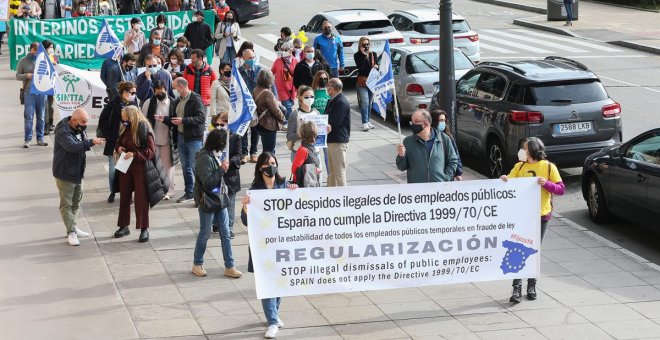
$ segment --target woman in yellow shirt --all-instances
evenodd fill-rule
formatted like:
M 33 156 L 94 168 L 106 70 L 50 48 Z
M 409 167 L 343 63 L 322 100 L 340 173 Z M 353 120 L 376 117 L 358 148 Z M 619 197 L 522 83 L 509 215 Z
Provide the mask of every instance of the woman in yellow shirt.
M 518 161 L 508 175 L 501 176 L 501 179 L 506 182 L 510 176 L 511 178 L 522 177 L 538 177 L 538 183 L 541 187 L 541 240 L 543 239 L 548 223 L 551 218 L 552 206 L 552 195 L 564 195 L 565 188 L 557 168 L 554 164 L 546 160 L 546 156 L 543 143 L 539 138 L 531 137 L 526 139 L 518 153 Z M 522 299 L 522 279 L 515 279 L 513 282 L 513 291 L 509 302 L 519 303 Z M 535 287 L 536 283 L 536 278 L 529 278 L 527 288 L 527 298 L 530 300 L 535 300 L 537 295 Z

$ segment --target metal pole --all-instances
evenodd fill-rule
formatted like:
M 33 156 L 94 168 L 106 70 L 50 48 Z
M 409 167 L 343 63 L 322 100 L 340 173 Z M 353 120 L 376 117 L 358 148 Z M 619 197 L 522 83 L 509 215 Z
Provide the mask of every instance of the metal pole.
M 402 144 L 402 136 L 400 122 L 400 116 L 399 109 L 397 103 L 398 103 L 397 98 L 396 91 L 396 87 L 395 87 L 390 91 L 392 91 L 393 97 L 393 103 L 395 118 L 395 120 L 397 124 L 398 132 L 399 136 L 400 144 Z
M 440 45 L 439 57 L 440 62 L 439 83 L 440 88 L 438 102 L 441 109 L 445 111 L 450 118 L 451 122 L 451 129 L 453 134 L 456 135 L 455 90 L 455 70 L 453 56 L 454 52 L 453 47 L 452 8 L 452 4 L 451 0 L 439 0 L 439 11 Z

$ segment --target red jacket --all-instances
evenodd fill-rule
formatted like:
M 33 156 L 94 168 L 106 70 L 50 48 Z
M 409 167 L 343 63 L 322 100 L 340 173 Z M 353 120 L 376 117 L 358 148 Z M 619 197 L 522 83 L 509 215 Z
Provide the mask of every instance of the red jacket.
M 201 78 L 199 91 L 195 91 L 195 82 L 197 71 L 194 66 L 191 64 L 185 68 L 183 76 L 186 80 L 191 91 L 195 92 L 201 96 L 204 106 L 209 106 L 211 101 L 211 94 L 212 84 L 217 78 L 215 73 L 208 64 L 203 67 L 199 74 Z

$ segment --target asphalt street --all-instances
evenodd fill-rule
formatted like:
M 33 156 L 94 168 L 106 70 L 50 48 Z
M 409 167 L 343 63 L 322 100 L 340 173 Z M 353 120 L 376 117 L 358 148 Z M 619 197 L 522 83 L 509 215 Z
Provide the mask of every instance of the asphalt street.
M 501 61 L 540 58 L 550 55 L 572 58 L 584 64 L 599 75 L 611 97 L 622 105 L 623 135 L 625 141 L 660 124 L 660 64 L 660 56 L 594 41 L 575 38 L 524 28 L 510 24 L 515 19 L 533 15 L 528 12 L 465 0 L 453 1 L 454 10 L 464 16 L 480 36 L 482 61 L 489 60 Z M 356 1 L 338 0 L 331 2 L 303 2 L 291 0 L 270 0 L 271 13 L 268 17 L 250 22 L 242 27 L 243 36 L 257 45 L 256 49 L 263 65 L 270 66 L 275 56 L 272 48 L 282 26 L 290 26 L 294 32 L 309 21 L 314 14 L 323 11 L 344 8 L 377 8 L 387 15 L 396 9 L 415 8 L 437 8 L 438 1 L 419 0 L 407 1 L 380 1 L 368 0 Z M 655 263 L 660 264 L 660 234 L 621 219 L 615 219 L 603 225 L 595 225 L 589 218 L 586 204 L 581 193 L 581 168 L 562 169 L 562 176 L 567 188 L 565 195 L 553 198 L 556 211 L 589 229 Z M 353 83 L 347 82 L 345 92 L 356 110 L 357 100 Z M 468 166 L 477 170 L 482 168 L 483 160 L 469 157 L 465 161 Z M 397 129 L 392 122 L 385 122 L 389 128 Z M 403 126 L 404 134 L 408 134 L 410 130 Z

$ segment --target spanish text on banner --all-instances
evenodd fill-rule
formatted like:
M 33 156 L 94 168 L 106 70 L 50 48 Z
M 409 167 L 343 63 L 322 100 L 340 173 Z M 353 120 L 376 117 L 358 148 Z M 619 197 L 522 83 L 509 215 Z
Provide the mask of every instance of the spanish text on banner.
M 256 289 L 258 298 L 373 290 L 505 279 L 538 277 L 540 273 L 540 188 L 535 177 L 504 181 L 496 180 L 481 180 L 458 182 L 279 190 L 250 190 L 251 202 L 248 208 L 248 231 L 255 272 Z

